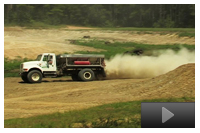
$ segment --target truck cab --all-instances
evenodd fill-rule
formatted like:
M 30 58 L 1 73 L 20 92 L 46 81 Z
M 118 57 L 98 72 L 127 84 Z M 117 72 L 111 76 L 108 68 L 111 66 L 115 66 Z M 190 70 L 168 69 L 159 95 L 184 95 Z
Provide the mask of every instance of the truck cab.
M 39 61 L 39 64 L 38 64 L 41 70 L 44 71 L 56 71 L 56 61 L 55 54 L 51 53 L 43 53 L 45 54 L 38 55 L 36 61 Z
M 41 81 L 43 77 L 51 76 L 56 76 L 56 69 L 57 71 L 56 64 L 56 58 L 54 53 L 44 53 L 39 55 L 38 55 L 35 61 L 23 62 L 20 66 L 20 73 L 21 77 L 24 82 L 38 83 L 41 82 Z

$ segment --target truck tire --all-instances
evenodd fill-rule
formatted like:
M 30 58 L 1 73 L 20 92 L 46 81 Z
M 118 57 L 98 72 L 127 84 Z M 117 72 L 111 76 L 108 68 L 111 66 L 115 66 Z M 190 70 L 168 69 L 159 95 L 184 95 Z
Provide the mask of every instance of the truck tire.
M 27 77 L 27 73 L 22 73 L 21 77 L 24 82 L 27 83 L 29 82 Z
M 95 76 L 93 71 L 90 69 L 82 69 L 78 74 L 78 78 L 79 76 L 80 80 L 85 81 L 90 81 L 94 80 Z
M 29 72 L 27 76 L 28 77 L 28 81 L 31 83 L 41 83 L 42 79 L 42 75 L 40 71 L 36 70 L 33 70 Z

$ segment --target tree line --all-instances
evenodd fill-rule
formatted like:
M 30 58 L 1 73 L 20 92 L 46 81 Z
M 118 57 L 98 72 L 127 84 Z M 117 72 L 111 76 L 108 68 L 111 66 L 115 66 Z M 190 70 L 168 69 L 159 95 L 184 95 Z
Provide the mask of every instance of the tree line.
M 195 28 L 195 4 L 4 4 L 4 24 L 13 24 L 23 26 L 30 25 L 36 22 L 40 22 L 45 24 L 54 25 L 60 25 L 64 24 L 71 25 L 94 26 L 103 27 L 148 27 L 171 28 Z

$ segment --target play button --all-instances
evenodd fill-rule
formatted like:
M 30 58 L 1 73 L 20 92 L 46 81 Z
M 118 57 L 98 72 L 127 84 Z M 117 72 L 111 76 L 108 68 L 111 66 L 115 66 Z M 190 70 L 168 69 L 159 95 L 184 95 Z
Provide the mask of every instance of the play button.
M 144 128 L 194 128 L 195 126 L 195 103 L 193 102 L 150 102 L 142 102 L 141 105 L 141 127 Z
M 162 107 L 162 123 L 164 123 L 170 119 L 175 115 L 164 107 Z

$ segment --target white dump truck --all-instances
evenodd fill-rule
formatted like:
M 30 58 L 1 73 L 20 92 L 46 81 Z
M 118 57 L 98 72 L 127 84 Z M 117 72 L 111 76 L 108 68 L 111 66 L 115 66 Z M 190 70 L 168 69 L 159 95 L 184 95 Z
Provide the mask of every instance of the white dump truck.
M 104 57 L 104 55 L 83 54 L 65 54 L 57 55 L 57 56 L 53 53 L 44 53 L 39 55 L 38 54 L 36 61 L 23 62 L 20 66 L 20 73 L 21 77 L 24 82 L 35 83 L 40 83 L 42 80 L 42 78 L 49 77 L 71 76 L 72 80 L 77 81 L 91 81 L 98 77 L 98 76 L 105 77 L 106 77 L 106 74 L 104 70 L 105 66 Z

